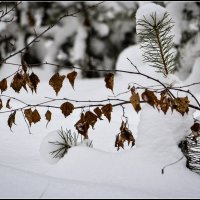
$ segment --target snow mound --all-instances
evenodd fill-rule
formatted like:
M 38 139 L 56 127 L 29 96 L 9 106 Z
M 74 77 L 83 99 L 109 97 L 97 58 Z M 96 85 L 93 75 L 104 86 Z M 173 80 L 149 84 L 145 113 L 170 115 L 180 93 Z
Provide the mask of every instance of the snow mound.
M 80 146 L 93 147 L 92 142 L 92 141 L 88 139 L 78 142 L 78 138 L 76 134 L 75 135 L 71 134 L 71 132 L 70 130 L 66 132 L 61 131 L 57 130 L 59 131 L 54 131 L 49 133 L 43 140 L 40 147 L 40 153 L 43 158 L 47 163 L 51 164 L 55 164 L 67 153 L 69 149 L 75 146 Z
M 153 3 L 150 3 L 146 4 L 142 6 L 137 10 L 136 15 L 136 22 L 138 22 L 138 20 L 146 19 L 152 26 L 155 22 L 152 17 L 152 15 L 156 17 L 156 22 L 158 23 L 161 19 L 162 21 L 163 17 L 167 11 L 166 10 L 165 8 L 159 5 Z M 136 26 L 136 30 L 138 34 L 139 33 L 145 28 L 137 24 Z

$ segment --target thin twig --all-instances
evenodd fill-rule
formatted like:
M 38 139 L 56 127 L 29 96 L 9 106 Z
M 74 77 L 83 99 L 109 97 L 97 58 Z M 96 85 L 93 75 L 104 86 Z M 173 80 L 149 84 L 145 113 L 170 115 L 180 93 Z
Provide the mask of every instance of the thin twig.
M 164 174 L 164 172 L 165 168 L 166 168 L 177 163 L 182 160 L 185 156 L 182 156 L 181 158 L 176 161 L 172 163 L 168 164 L 162 168 L 161 173 Z

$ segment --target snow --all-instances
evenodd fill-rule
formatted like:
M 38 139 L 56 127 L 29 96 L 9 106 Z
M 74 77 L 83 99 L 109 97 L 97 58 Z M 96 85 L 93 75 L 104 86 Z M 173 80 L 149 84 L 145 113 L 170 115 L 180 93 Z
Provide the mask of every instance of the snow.
M 139 21 L 137 20 L 146 19 L 152 26 L 156 22 L 158 23 L 159 21 L 163 19 L 164 14 L 166 13 L 166 9 L 163 7 L 159 5 L 152 3 L 147 3 L 149 4 L 145 4 L 138 9 L 136 13 L 136 23 Z M 140 27 L 142 26 L 137 24 L 136 26 L 136 32 L 139 33 L 144 29 L 144 27 Z M 154 19 L 152 18 L 152 14 L 154 18 L 155 16 L 155 22 Z M 156 12 L 156 16 L 155 14 Z
M 92 147 L 92 141 L 88 139 L 86 139 L 82 141 L 80 141 L 79 136 L 76 135 L 78 134 L 73 135 L 69 129 L 70 135 L 75 139 L 69 139 L 68 135 L 65 133 L 61 135 L 60 131 L 57 131 L 57 130 L 47 134 L 47 135 L 43 140 L 40 147 L 40 153 L 43 158 L 47 163 L 52 164 L 56 164 L 61 158 L 57 156 L 54 155 L 56 154 L 51 154 L 51 152 L 55 152 L 54 151 L 59 149 L 60 147 L 60 145 L 58 149 L 58 145 L 55 145 L 55 141 L 56 142 L 61 144 L 62 143 L 66 144 L 67 143 L 70 147 L 71 148 L 75 146 L 83 146 Z M 65 150 L 65 149 L 61 151 L 62 154 Z M 64 140 L 62 137 L 62 136 L 65 138 Z M 67 150 L 66 154 L 68 152 Z
M 192 71 L 189 77 L 186 79 L 185 83 L 188 84 L 195 83 L 200 81 L 199 76 L 200 78 L 200 57 L 196 58 L 194 65 L 192 69 Z M 190 88 L 191 92 L 195 93 L 195 94 L 199 93 L 200 89 L 200 85 L 195 85 Z
M 22 116 L 18 112 L 16 120 L 17 126 L 13 126 L 13 132 L 12 134 L 6 124 L 7 114 L 0 115 L 1 127 L 0 141 L 2 141 L 0 147 L 0 198 L 7 198 L 11 197 L 20 198 L 90 198 L 121 198 L 200 198 L 199 186 L 200 180 L 198 175 L 192 172 L 185 167 L 185 159 L 165 169 L 165 173 L 161 175 L 161 169 L 166 165 L 176 161 L 182 156 L 180 149 L 178 149 L 177 144 L 184 135 L 190 131 L 189 127 L 193 124 L 192 117 L 192 112 L 182 117 L 179 113 L 175 113 L 168 112 L 166 116 L 160 112 L 147 105 L 142 105 L 142 111 L 138 114 L 133 110 L 132 105 L 126 105 L 126 115 L 129 119 L 129 127 L 133 132 L 136 139 L 136 146 L 132 149 L 128 147 L 124 150 L 117 152 L 114 146 L 115 137 L 119 130 L 121 122 L 122 108 L 114 108 L 111 124 L 105 119 L 101 121 L 95 126 L 95 130 L 89 132 L 90 138 L 93 142 L 93 148 L 81 146 L 71 148 L 65 156 L 53 165 L 46 163 L 40 155 L 40 150 L 43 141 L 61 127 L 75 130 L 73 124 L 80 118 L 80 114 L 77 110 L 72 115 L 65 119 L 60 110 L 51 110 L 53 114 L 51 121 L 46 130 L 46 122 L 44 119 L 38 124 L 32 126 L 31 130 L 32 134 L 29 134 Z M 76 81 L 76 91 L 73 90 L 68 82 L 64 82 L 64 85 L 59 95 L 60 98 L 67 96 L 71 98 L 83 100 L 105 98 L 113 94 L 105 88 L 104 79 L 83 80 L 79 77 Z M 154 71 L 141 61 L 141 51 L 138 45 L 130 47 L 122 52 L 118 60 L 117 67 L 121 69 L 135 71 L 135 68 L 131 66 L 126 58 L 128 57 L 132 62 L 137 64 L 139 69 L 152 75 L 157 75 Z M 142 85 L 153 85 L 150 80 L 136 76 L 132 76 L 125 74 L 117 74 L 115 77 L 115 83 L 114 90 L 116 94 L 127 90 L 128 83 L 140 81 Z M 21 93 L 20 98 L 31 103 L 41 103 L 43 96 L 56 97 L 52 90 L 46 81 L 42 81 L 39 86 L 37 95 L 28 95 L 25 91 Z M 18 97 L 10 88 L 6 94 Z M 43 119 L 47 109 L 40 109 L 41 115 Z M 20 105 L 12 100 L 11 106 L 16 107 Z M 128 99 L 131 94 L 124 94 L 122 98 Z M 5 73 L 5 64 L 0 71 Z M 172 76 L 169 80 L 176 80 L 176 77 Z M 45 157 L 48 153 L 48 149 L 46 149 Z M 55 105 L 60 105 L 60 101 Z M 3 98 L 4 103 L 7 100 Z M 1 73 L 1 77 L 5 76 Z
M 183 116 L 179 113 L 168 111 L 166 115 L 149 106 L 142 104 L 142 110 L 137 114 L 131 105 L 126 105 L 125 114 L 129 120 L 129 127 L 136 139 L 136 146 L 132 148 L 128 147 L 118 152 L 114 146 L 115 137 L 119 132 L 123 111 L 121 107 L 113 107 L 112 120 L 110 124 L 105 118 L 97 123 L 94 130 L 89 130 L 90 139 L 70 149 L 62 159 L 53 159 L 49 153 L 52 149 L 49 140 L 59 140 L 57 132 L 61 127 L 76 131 L 74 125 L 80 119 L 80 111 L 76 110 L 65 119 L 60 110 L 51 108 L 52 120 L 46 129 L 45 113 L 48 109 L 38 108 L 42 118 L 41 122 L 31 127 L 30 135 L 23 117 L 18 111 L 15 124 L 12 133 L 7 125 L 8 114 L 0 114 L 1 125 L 0 130 L 0 198 L 200 198 L 200 192 L 199 188 L 200 182 L 199 176 L 185 167 L 185 157 L 177 163 L 166 168 L 163 175 L 161 171 L 163 167 L 180 159 L 183 155 L 177 144 L 191 132 L 190 128 L 193 123 L 193 115 L 200 116 L 193 109 Z M 57 97 L 47 81 L 53 75 L 53 68 L 45 64 L 42 69 L 32 69 L 42 79 L 38 87 L 37 95 L 28 94 L 23 89 L 18 95 L 10 88 L 6 91 L 6 95 L 14 96 L 28 103 L 34 104 L 46 101 L 44 97 L 59 98 L 67 97 L 71 99 L 88 100 L 98 100 L 110 97 L 114 98 L 112 92 L 105 88 L 104 78 L 88 80 L 77 77 L 75 91 L 71 87 L 67 80 L 63 82 L 63 87 Z M 169 75 L 166 79 L 142 61 L 142 52 L 138 45 L 133 45 L 124 50 L 119 56 L 116 67 L 119 70 L 137 71 L 126 58 L 128 58 L 137 66 L 140 71 L 166 83 L 176 86 L 199 80 L 199 58 L 197 59 L 192 73 L 186 82 L 179 80 L 176 75 Z M 118 72 L 115 76 L 114 91 L 115 95 L 128 90 L 128 85 L 137 83 L 143 86 L 150 86 L 158 84 L 147 78 Z M 13 73 L 17 68 L 4 64 L 0 70 L 0 79 Z M 57 48 L 67 36 L 57 28 L 56 40 L 55 44 Z M 159 18 L 164 12 L 164 8 L 150 4 L 151 8 L 145 14 L 149 14 L 157 8 Z M 192 86 L 192 90 L 200 100 L 199 86 Z M 20 56 L 8 60 L 8 62 L 20 63 Z M 14 109 L 22 104 L 12 100 L 10 104 Z M 81 40 L 77 40 L 77 46 L 74 56 L 80 56 L 78 50 Z M 117 97 L 124 99 L 129 99 L 131 94 L 126 93 Z M 43 53 L 45 58 L 48 62 L 52 55 Z M 71 70 L 63 69 L 60 74 L 66 74 Z M 74 27 L 66 35 L 74 34 Z M 94 148 L 88 148 L 91 139 Z M 89 106 L 85 103 L 85 110 L 90 110 Z M 61 101 L 51 104 L 59 106 Z M 7 99 L 2 97 L 4 105 Z M 141 9 L 137 15 L 141 16 Z M 66 20 L 64 25 L 69 24 Z M 53 44 L 47 48 L 52 48 Z M 184 95 L 179 92 L 179 96 Z M 140 8 L 144 8 L 146 4 Z M 78 35 L 83 39 L 82 35 Z

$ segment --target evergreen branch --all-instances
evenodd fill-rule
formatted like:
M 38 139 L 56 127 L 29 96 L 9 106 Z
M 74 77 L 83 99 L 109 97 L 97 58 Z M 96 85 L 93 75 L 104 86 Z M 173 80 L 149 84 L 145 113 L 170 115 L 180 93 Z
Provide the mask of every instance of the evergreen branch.
M 143 51 L 143 61 L 149 63 L 149 65 L 158 69 L 157 71 L 161 73 L 165 76 L 169 75 L 168 74 L 173 72 L 175 66 L 174 59 L 174 52 L 172 52 L 173 45 L 173 35 L 170 35 L 170 32 L 173 26 L 171 19 L 169 18 L 169 14 L 166 12 L 160 20 L 157 20 L 156 13 L 152 13 L 150 16 L 152 21 L 152 23 L 149 22 L 147 18 L 143 15 L 143 19 L 139 19 L 137 22 L 137 26 L 139 27 L 138 31 L 139 31 L 138 35 L 139 39 L 141 42 L 141 47 Z

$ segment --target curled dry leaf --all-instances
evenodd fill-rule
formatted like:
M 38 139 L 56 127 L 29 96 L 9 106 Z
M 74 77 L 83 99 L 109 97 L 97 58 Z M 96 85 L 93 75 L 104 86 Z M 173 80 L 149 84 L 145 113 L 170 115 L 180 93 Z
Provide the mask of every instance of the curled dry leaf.
M 74 105 L 69 102 L 65 102 L 67 103 L 63 103 L 60 107 L 61 110 L 65 117 L 69 116 L 73 111 L 74 109 Z
M 52 113 L 48 110 L 45 115 L 47 121 L 47 125 L 46 126 L 48 125 L 51 120 L 52 114 Z
M 56 93 L 57 96 L 59 92 L 62 87 L 64 79 L 65 79 L 65 76 L 64 75 L 60 76 L 59 73 L 57 73 L 53 75 L 49 81 L 49 85 L 52 86 Z
M 166 114 L 170 106 L 171 98 L 170 96 L 169 98 L 167 91 L 165 90 L 161 92 L 161 97 L 159 101 L 158 102 L 160 108 L 164 113 L 165 114 Z
M 1 98 L 0 101 L 0 111 L 3 107 L 3 103 Z
M 30 107 L 29 109 L 25 109 L 24 112 L 25 116 L 28 121 L 30 126 L 31 126 L 32 122 L 32 111 Z
M 153 91 L 150 91 L 146 89 L 145 90 L 142 94 L 142 99 L 149 104 L 154 107 L 155 105 L 157 108 L 158 104 L 158 100 L 156 96 Z
M 72 72 L 67 75 L 67 77 L 68 79 L 73 89 L 74 89 L 74 83 L 77 76 L 77 72 L 75 71 Z
M 101 115 L 102 117 L 102 112 L 100 108 L 98 107 L 97 106 L 94 110 L 95 113 L 100 120 L 102 120 Z
M 28 81 L 29 79 L 31 83 L 29 84 L 30 86 L 31 91 L 32 89 L 32 93 L 34 90 L 36 94 L 37 92 L 37 85 L 39 84 L 40 80 L 38 76 L 32 72 L 31 76 L 30 74 Z
M 8 99 L 6 104 L 6 108 L 11 109 L 10 102 L 11 99 Z
M 130 97 L 130 101 L 134 108 L 137 113 L 141 110 L 140 101 L 140 99 L 139 94 L 134 91 L 132 91 L 132 96 Z
M 182 114 L 182 116 L 186 113 L 188 113 L 189 109 L 189 104 L 190 100 L 189 102 L 188 97 L 178 97 L 180 98 L 175 98 L 173 102 L 173 109 L 178 110 L 176 111 Z
M 104 115 L 108 120 L 110 123 L 111 119 L 112 105 L 113 104 L 106 104 L 108 105 L 104 105 L 101 109 L 101 110 Z
M 7 90 L 7 79 L 4 79 L 0 81 L 0 87 L 1 93 L 2 93 Z
M 135 140 L 131 131 L 128 129 L 127 124 L 127 122 L 126 124 L 123 120 L 120 128 L 120 133 L 116 136 L 115 147 L 119 148 L 117 150 L 121 149 L 120 148 L 120 147 L 124 149 L 124 145 L 125 141 L 127 141 L 129 146 L 130 143 L 132 143 L 131 146 L 132 148 L 135 144 Z
M 15 119 L 16 111 L 12 112 L 14 113 L 11 113 L 8 119 L 8 127 L 9 125 L 11 132 L 12 130 L 11 129 L 13 124 L 15 124 Z
M 94 126 L 97 121 L 97 116 L 93 113 L 91 111 L 87 111 L 85 114 L 85 118 L 84 116 L 86 122 L 90 125 L 92 126 L 93 129 L 94 127 Z
M 113 73 L 109 73 L 107 74 L 106 75 L 104 80 L 106 83 L 106 88 L 111 89 L 113 93 L 114 81 L 114 74 Z
M 90 125 L 89 124 L 85 119 L 85 117 L 84 113 L 82 113 L 79 121 L 74 125 L 78 132 L 80 134 L 84 136 L 84 139 L 88 139 L 88 130 Z

